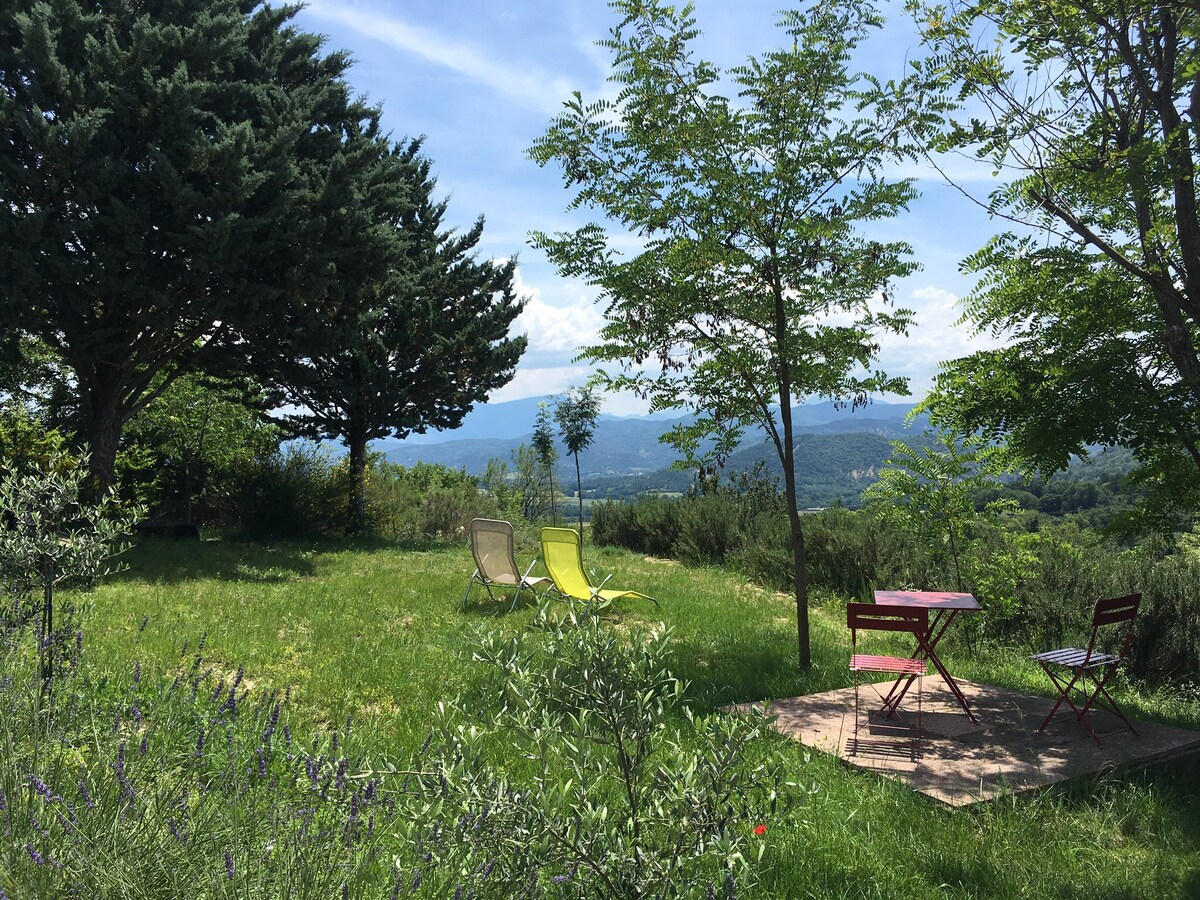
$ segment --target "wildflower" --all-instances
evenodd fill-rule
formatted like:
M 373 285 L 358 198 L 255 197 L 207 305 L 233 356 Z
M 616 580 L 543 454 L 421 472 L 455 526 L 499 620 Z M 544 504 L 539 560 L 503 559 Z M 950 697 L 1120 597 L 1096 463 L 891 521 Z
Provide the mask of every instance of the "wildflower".
M 31 859 L 35 865 L 41 865 L 45 864 L 45 860 L 41 853 L 30 843 L 27 842 L 25 847 Z
M 149 616 L 147 613 L 144 617 L 139 628 L 139 632 L 144 632 L 148 624 L 149 620 Z
M 140 683 L 142 675 L 140 660 L 136 661 L 135 662 L 133 674 L 133 684 L 136 685 Z
M 199 733 L 197 741 L 196 749 L 194 754 L 196 758 L 202 759 L 204 755 L 205 737 L 205 733 L 202 729 Z
M 230 851 L 226 850 L 224 856 L 227 879 L 233 879 L 235 874 L 233 857 Z
M 148 734 L 143 734 L 143 735 L 139 744 L 138 751 L 139 756 L 145 756 L 148 750 Z
M 290 729 L 290 726 L 285 724 L 283 731 L 284 735 L 285 743 L 289 745 L 292 743 L 292 737 Z
M 30 774 L 29 781 L 35 792 L 43 797 L 46 802 L 53 803 L 61 798 L 53 793 L 53 791 L 39 778 L 35 775 Z
M 268 768 L 266 756 L 263 747 L 259 746 L 256 751 L 258 766 L 258 773 L 260 778 L 265 779 L 268 774 Z
M 411 888 L 411 892 L 415 893 L 420 887 L 422 879 L 422 873 L 420 869 L 417 869 L 414 874 Z
M 736 887 L 733 875 L 731 871 L 727 871 L 726 876 L 726 900 L 736 900 Z
M 143 724 L 143 717 L 139 707 L 135 698 L 131 705 L 130 714 L 136 726 L 139 727 Z
M 80 779 L 78 786 L 80 796 L 88 809 L 94 809 L 96 804 L 91 795 L 84 780 Z
M 344 789 L 347 769 L 347 759 L 343 756 L 339 761 L 335 786 L 336 789 L 340 791 Z
M 765 834 L 767 830 L 766 824 L 759 824 L 753 829 L 753 833 L 758 836 L 761 836 Z

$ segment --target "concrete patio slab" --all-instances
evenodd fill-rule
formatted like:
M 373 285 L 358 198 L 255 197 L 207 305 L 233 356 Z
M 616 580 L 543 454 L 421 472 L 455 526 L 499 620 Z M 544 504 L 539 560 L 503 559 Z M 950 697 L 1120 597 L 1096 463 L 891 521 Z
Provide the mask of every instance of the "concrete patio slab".
M 1140 737 L 1128 731 L 1117 717 L 1101 711 L 1090 716 L 1104 746 L 1098 747 L 1069 709 L 1059 712 L 1043 735 L 1035 732 L 1052 705 L 1051 700 L 997 687 L 958 681 L 979 723 L 972 723 L 938 675 L 925 677 L 922 708 L 923 739 L 914 739 L 917 709 L 915 688 L 907 697 L 898 717 L 890 723 L 874 717 L 854 735 L 854 693 L 852 688 L 772 701 L 768 711 L 777 717 L 773 727 L 809 746 L 833 753 L 848 764 L 900 780 L 917 791 L 954 807 L 1039 788 L 1073 777 L 1131 764 L 1146 764 L 1200 751 L 1200 733 L 1159 724 L 1133 721 Z M 859 687 L 864 717 L 872 699 L 877 709 L 880 701 L 868 685 Z M 887 682 L 876 686 L 886 692 Z

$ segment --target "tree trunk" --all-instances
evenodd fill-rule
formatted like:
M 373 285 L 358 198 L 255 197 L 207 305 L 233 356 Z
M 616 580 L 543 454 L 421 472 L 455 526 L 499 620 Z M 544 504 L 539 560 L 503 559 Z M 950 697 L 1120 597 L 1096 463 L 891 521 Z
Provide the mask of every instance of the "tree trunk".
M 88 500 L 96 501 L 112 487 L 114 481 L 115 463 L 124 421 L 120 408 L 120 389 L 114 378 L 112 384 L 105 380 L 97 384 L 90 390 L 81 392 L 81 403 L 89 454 L 89 477 L 87 487 Z
M 185 507 L 185 524 L 190 525 L 193 523 L 193 492 L 191 470 L 190 463 L 185 462 L 183 468 L 184 493 Z
M 579 511 L 579 518 L 578 522 L 581 548 L 583 544 L 583 503 L 581 481 L 581 473 L 578 453 L 574 453 L 577 476 L 577 491 Z
M 557 527 L 557 507 L 555 499 L 555 493 L 553 477 L 553 465 L 548 466 L 549 486 L 549 497 L 552 525 Z
M 349 453 L 349 486 L 347 534 L 361 534 L 366 528 L 366 510 L 365 491 L 367 439 L 365 430 L 352 420 L 347 438 Z
M 784 476 L 793 554 L 794 576 L 794 590 L 797 621 L 798 659 L 800 667 L 806 670 L 811 667 L 811 656 L 807 588 L 806 554 L 796 495 L 794 438 L 791 408 L 791 384 L 790 367 L 787 351 L 787 331 L 788 323 L 782 287 L 776 280 L 773 286 L 774 291 L 775 347 L 780 407 L 781 439 L 781 460 Z

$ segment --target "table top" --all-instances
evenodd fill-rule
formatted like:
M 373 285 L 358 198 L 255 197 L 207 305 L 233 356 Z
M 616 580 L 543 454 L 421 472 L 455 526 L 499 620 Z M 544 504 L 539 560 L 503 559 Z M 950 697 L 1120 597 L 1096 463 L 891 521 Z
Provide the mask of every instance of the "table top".
M 900 606 L 967 611 L 980 611 L 981 606 L 971 593 L 964 593 L 924 591 L 903 591 L 875 590 L 874 595 L 874 603 Z

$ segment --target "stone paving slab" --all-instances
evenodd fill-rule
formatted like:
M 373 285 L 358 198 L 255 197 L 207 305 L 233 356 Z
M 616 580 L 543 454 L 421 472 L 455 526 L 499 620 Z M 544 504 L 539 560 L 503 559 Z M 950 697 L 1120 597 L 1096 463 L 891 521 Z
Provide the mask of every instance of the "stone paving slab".
M 1200 751 L 1200 733 L 1170 726 L 1133 720 L 1140 737 L 1128 731 L 1116 716 L 1102 711 L 1089 716 L 1104 746 L 1098 747 L 1070 710 L 1060 710 L 1044 734 L 1035 733 L 1054 701 L 994 686 L 958 681 L 979 723 L 972 723 L 938 675 L 925 677 L 922 706 L 923 738 L 915 739 L 917 705 L 914 687 L 897 717 L 891 723 L 874 716 L 854 735 L 854 688 L 772 701 L 768 711 L 777 717 L 773 727 L 809 746 L 836 754 L 845 763 L 900 780 L 920 792 L 949 805 L 960 806 L 1039 788 L 1074 777 L 1131 764 L 1145 764 Z M 861 709 L 864 717 L 872 699 L 879 706 L 879 699 L 865 683 L 860 688 Z M 875 686 L 886 693 L 889 682 Z

